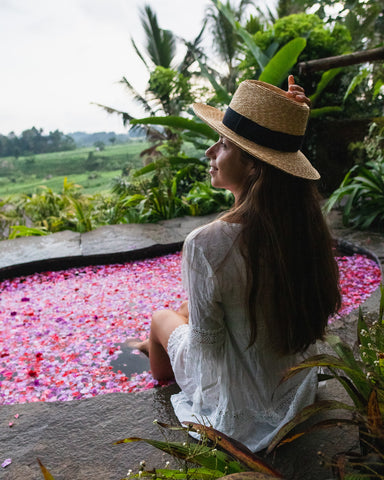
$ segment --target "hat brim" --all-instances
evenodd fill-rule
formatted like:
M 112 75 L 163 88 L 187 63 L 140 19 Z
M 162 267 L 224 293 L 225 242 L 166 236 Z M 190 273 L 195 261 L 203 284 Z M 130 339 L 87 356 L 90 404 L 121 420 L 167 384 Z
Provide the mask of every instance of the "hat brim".
M 223 124 L 222 121 L 224 116 L 223 112 L 211 106 L 203 104 L 196 103 L 192 105 L 195 114 L 214 130 L 219 134 L 227 138 L 233 143 L 243 150 L 263 161 L 272 165 L 277 168 L 297 177 L 313 180 L 318 180 L 320 176 L 319 172 L 313 167 L 309 161 L 301 151 L 293 152 L 285 152 L 262 146 L 251 141 L 234 132 Z

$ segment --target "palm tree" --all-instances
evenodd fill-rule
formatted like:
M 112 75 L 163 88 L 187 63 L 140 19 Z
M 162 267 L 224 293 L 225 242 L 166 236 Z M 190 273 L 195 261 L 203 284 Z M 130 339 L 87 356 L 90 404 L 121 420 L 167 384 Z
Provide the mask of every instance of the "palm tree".
M 220 84 L 225 87 L 228 92 L 233 93 L 236 88 L 236 80 L 238 73 L 237 63 L 239 54 L 241 49 L 241 40 L 239 36 L 224 14 L 213 5 L 206 8 L 206 16 L 212 37 L 212 41 L 214 50 L 226 67 L 226 73 L 220 77 Z M 247 7 L 254 4 L 253 0 L 241 0 L 237 7 L 231 4 L 231 0 L 226 0 L 226 8 L 231 12 L 234 19 L 239 22 L 242 21 Z
M 171 64 L 176 52 L 176 39 L 174 34 L 169 30 L 164 30 L 159 27 L 156 14 L 149 5 L 145 5 L 140 11 L 140 18 L 142 26 L 146 35 L 146 52 L 154 66 L 161 66 L 165 68 L 170 68 Z M 131 41 L 135 50 L 150 72 L 151 70 L 133 39 L 131 37 Z
M 145 95 L 140 94 L 124 75 L 120 81 L 128 91 L 130 95 L 143 109 L 148 115 L 153 116 L 157 114 L 168 115 L 178 115 L 188 102 L 192 102 L 188 80 L 191 75 L 187 69 L 196 61 L 196 51 L 198 57 L 203 54 L 198 50 L 205 24 L 196 38 L 190 43 L 185 42 L 188 50 L 179 65 L 172 65 L 176 52 L 176 44 L 178 40 L 183 40 L 176 37 L 171 31 L 160 28 L 158 22 L 156 13 L 149 5 L 145 5 L 140 11 L 140 20 L 146 37 L 144 51 L 140 50 L 132 37 L 131 40 L 134 50 L 145 66 L 150 76 Z M 139 127 L 145 129 L 149 139 L 161 142 L 173 138 L 174 134 L 167 128 L 161 131 L 148 125 Z M 134 117 L 127 112 L 103 105 L 97 104 L 109 113 L 121 115 L 124 125 L 128 124 Z

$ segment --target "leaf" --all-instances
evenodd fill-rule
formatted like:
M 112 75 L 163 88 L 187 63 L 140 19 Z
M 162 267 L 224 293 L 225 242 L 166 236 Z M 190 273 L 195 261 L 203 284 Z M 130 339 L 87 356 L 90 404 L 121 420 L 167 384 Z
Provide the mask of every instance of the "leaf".
M 213 454 L 212 449 L 204 445 L 192 443 L 185 445 L 180 442 L 171 442 L 154 440 L 135 437 L 125 438 L 114 443 L 116 444 L 129 443 L 143 441 L 173 456 L 202 466 L 207 468 L 221 471 L 223 474 L 227 472 L 230 473 L 245 471 L 245 468 L 239 462 L 234 460 L 231 456 L 224 452 L 218 450 Z
M 313 95 L 309 96 L 312 103 L 313 106 L 323 91 L 329 84 L 342 70 L 342 68 L 334 68 L 323 72 L 323 73 L 319 82 L 317 83 L 316 90 Z
M 280 442 L 279 446 L 281 446 L 291 442 L 301 437 L 314 431 L 318 431 L 318 430 L 336 427 L 340 427 L 342 425 L 357 425 L 355 420 L 340 418 L 333 418 L 318 422 L 301 432 L 295 434 L 291 437 L 285 439 Z
M 344 363 L 341 359 L 331 355 L 325 354 L 320 354 L 308 358 L 299 364 L 290 368 L 283 377 L 282 382 L 285 381 L 298 373 L 302 370 L 308 368 L 321 367 L 325 367 L 341 369 L 348 374 L 352 374 L 356 373 L 355 369 L 350 367 Z M 358 377 L 364 379 L 365 377 L 364 373 L 361 373 Z
M 269 453 L 279 445 L 283 439 L 291 430 L 307 420 L 316 414 L 323 412 L 328 412 L 332 410 L 348 410 L 353 411 L 354 407 L 345 403 L 333 400 L 323 400 L 312 404 L 306 407 L 301 411 L 291 420 L 284 425 L 275 436 L 272 440 L 267 450 L 267 454 Z
M 216 141 L 217 139 L 217 134 L 207 125 L 201 122 L 197 122 L 189 119 L 177 116 L 168 116 L 164 117 L 147 117 L 139 119 L 133 119 L 129 122 L 134 125 L 138 124 L 143 125 L 158 125 L 167 126 L 172 128 L 185 129 L 192 131 L 210 139 Z
M 243 444 L 214 429 L 214 428 L 199 424 L 190 422 L 183 422 L 185 425 L 192 426 L 194 431 L 201 433 L 201 432 L 208 438 L 221 448 L 252 470 L 272 475 L 278 478 L 282 478 L 282 475 L 277 471 L 273 469 Z
M 279 87 L 286 79 L 293 66 L 295 65 L 299 56 L 306 46 L 306 39 L 299 37 L 292 40 L 282 47 L 270 60 L 260 75 L 259 80 L 272 84 Z
M 329 115 L 333 115 L 339 113 L 343 111 L 343 108 L 339 106 L 326 106 L 324 107 L 311 109 L 310 116 L 310 117 L 314 118 L 318 118 Z
M 231 480 L 272 480 L 276 479 L 281 478 L 258 472 L 243 472 L 239 473 L 236 473 L 228 475 L 227 475 L 222 479 Z
M 344 96 L 343 101 L 345 102 L 348 97 L 356 88 L 356 87 L 362 83 L 362 81 L 370 75 L 370 71 L 366 68 L 363 68 L 351 81 L 348 87 Z
M 384 84 L 383 80 L 379 79 L 380 80 L 377 80 L 374 86 L 373 94 L 373 98 L 376 98 L 379 94 Z
M 213 87 L 215 91 L 216 96 L 220 103 L 227 105 L 230 103 L 231 97 L 225 88 L 217 82 L 214 76 L 208 69 L 204 63 L 203 63 L 199 57 L 195 57 L 200 67 L 202 75 L 207 78 Z
M 246 45 L 247 46 L 257 62 L 262 71 L 268 63 L 269 59 L 263 52 L 257 44 L 250 33 L 236 21 L 230 9 L 224 4 L 218 0 L 211 0 L 216 6 L 219 11 L 225 16 L 236 32 L 243 40 Z
M 167 478 L 178 480 L 191 480 L 189 479 L 198 480 L 210 480 L 223 477 L 223 472 L 216 470 L 204 468 L 189 468 L 181 473 L 179 469 L 170 469 L 156 469 L 149 471 L 142 471 L 136 474 L 130 474 L 129 478 L 141 478 L 145 477 L 154 478 L 160 479 Z
M 37 461 L 43 474 L 45 480 L 55 480 L 51 473 L 50 473 L 38 458 L 37 457 Z
M 8 239 L 13 239 L 25 236 L 44 236 L 49 234 L 50 232 L 47 231 L 44 227 L 40 228 L 27 227 L 23 225 L 12 225 L 14 226 L 10 226 L 11 233 L 9 235 Z
M 376 436 L 384 440 L 384 427 L 383 420 L 379 405 L 378 398 L 376 390 L 372 390 L 369 398 L 368 405 L 368 427 L 371 432 Z

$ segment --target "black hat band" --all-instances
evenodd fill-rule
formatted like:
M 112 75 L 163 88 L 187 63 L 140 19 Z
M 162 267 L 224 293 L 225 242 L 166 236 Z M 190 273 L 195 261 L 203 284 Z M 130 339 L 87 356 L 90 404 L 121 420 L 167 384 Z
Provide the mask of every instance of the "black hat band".
M 228 107 L 223 118 L 222 123 L 228 128 L 239 135 L 260 145 L 280 151 L 291 152 L 297 152 L 301 147 L 304 136 L 293 135 L 281 132 L 276 132 L 264 127 L 240 114 Z

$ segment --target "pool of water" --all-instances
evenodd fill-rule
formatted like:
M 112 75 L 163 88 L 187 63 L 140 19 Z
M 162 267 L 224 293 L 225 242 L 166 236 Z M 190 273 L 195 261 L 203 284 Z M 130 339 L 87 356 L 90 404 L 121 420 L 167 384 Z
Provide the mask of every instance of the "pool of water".
M 181 284 L 181 253 L 177 253 L 156 258 L 119 264 L 74 268 L 61 271 L 41 273 L 2 281 L 0 287 L 0 404 L 40 401 L 64 401 L 91 397 L 100 394 L 116 392 L 133 392 L 152 388 L 158 384 L 150 375 L 148 359 L 129 350 L 123 344 L 127 337 L 147 338 L 152 310 L 169 307 L 177 309 L 186 296 Z M 340 270 L 343 305 L 336 318 L 342 317 L 363 302 L 380 284 L 381 276 L 379 267 L 375 262 L 362 255 L 337 258 Z

